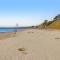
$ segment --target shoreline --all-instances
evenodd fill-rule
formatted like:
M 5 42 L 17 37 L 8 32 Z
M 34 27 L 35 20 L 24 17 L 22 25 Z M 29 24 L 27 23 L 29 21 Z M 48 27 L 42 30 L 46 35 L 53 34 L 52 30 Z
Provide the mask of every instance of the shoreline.
M 16 32 L 7 32 L 1 33 L 0 31 L 0 40 L 7 39 L 7 38 L 16 37 Z
M 21 31 L 20 32 L 20 28 L 17 32 L 0 32 L 0 40 L 9 38 L 14 37 L 16 37 L 16 35 L 22 32 L 22 33 L 30 31 L 30 33 L 34 31 L 32 30 L 44 31 L 60 31 L 59 29 L 25 29 Z

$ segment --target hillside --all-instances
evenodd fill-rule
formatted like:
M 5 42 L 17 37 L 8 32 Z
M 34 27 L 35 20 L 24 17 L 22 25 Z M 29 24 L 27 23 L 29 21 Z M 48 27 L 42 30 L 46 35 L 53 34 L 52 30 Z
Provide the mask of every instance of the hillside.
M 47 28 L 56 29 L 60 29 L 60 20 L 57 20 L 55 21 L 49 25 L 48 24 Z
M 56 29 L 60 29 L 60 14 L 59 14 L 55 17 L 54 18 L 52 22 L 53 23 L 50 23 L 47 27 L 47 28 Z
M 43 30 L 43 28 L 54 29 L 60 29 L 60 14 L 57 15 L 57 17 L 56 15 L 52 21 L 44 20 L 44 22 L 38 26 L 38 28 L 42 28 Z

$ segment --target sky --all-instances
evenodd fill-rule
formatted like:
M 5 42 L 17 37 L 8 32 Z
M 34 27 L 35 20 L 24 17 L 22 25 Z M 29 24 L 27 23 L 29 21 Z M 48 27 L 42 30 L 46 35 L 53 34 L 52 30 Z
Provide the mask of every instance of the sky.
M 44 20 L 52 20 L 56 15 L 60 13 L 60 0 L 0 0 L 0 26 L 4 27 L 7 26 L 5 27 L 12 26 L 16 26 L 17 23 L 19 26 L 33 26 L 41 24 Z

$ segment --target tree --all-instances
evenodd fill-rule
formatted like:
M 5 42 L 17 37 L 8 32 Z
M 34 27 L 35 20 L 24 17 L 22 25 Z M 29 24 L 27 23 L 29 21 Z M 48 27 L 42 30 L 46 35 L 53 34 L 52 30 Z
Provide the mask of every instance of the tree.
M 48 23 L 48 20 L 44 20 L 43 25 L 44 29 L 47 25 Z
M 59 14 L 54 18 L 54 22 L 56 20 L 59 20 L 60 18 L 60 14 Z

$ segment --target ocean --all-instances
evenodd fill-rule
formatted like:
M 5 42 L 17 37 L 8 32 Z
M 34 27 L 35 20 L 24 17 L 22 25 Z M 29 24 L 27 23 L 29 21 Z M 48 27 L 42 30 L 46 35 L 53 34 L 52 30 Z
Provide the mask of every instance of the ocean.
M 18 30 L 16 29 L 12 29 L 6 28 L 8 29 L 4 28 L 0 28 L 0 32 L 16 32 Z
M 28 28 L 22 28 L 18 29 L 14 28 L 0 28 L 0 33 L 3 32 L 1 33 L 8 32 L 21 32 L 27 29 L 30 29 Z

